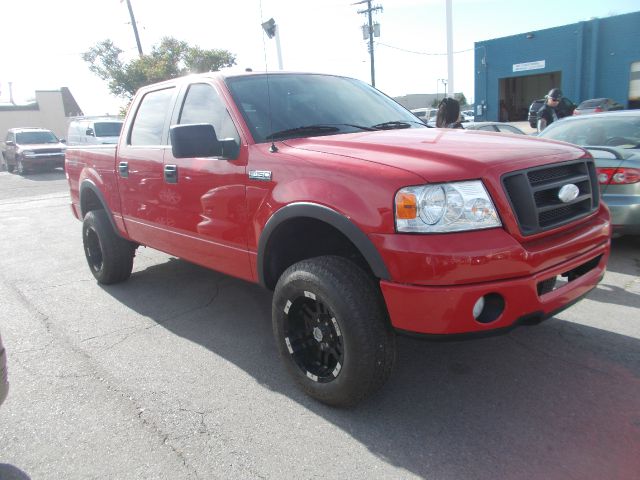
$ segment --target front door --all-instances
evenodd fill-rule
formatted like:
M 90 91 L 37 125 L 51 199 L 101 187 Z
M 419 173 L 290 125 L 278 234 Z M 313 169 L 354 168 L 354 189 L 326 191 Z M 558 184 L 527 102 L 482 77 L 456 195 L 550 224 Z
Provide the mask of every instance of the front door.
M 173 120 L 173 124 L 212 124 L 219 140 L 224 139 L 228 149 L 224 157 L 190 158 L 174 158 L 170 149 L 165 152 L 164 163 L 164 179 L 161 198 L 167 210 L 167 227 L 181 238 L 174 253 L 179 256 L 216 270 L 249 280 L 253 279 L 250 267 L 247 243 L 246 181 L 247 149 L 241 147 L 241 138 L 221 96 L 214 86 L 208 83 L 194 83 L 187 87 Z

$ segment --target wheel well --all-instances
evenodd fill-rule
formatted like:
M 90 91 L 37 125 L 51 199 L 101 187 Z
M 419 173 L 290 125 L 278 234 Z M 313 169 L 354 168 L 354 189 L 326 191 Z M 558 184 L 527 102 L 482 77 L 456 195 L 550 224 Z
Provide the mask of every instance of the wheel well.
M 264 262 L 264 279 L 266 287 L 273 290 L 280 276 L 289 266 L 304 259 L 326 255 L 335 255 L 349 259 L 361 267 L 367 274 L 374 276 L 369 264 L 355 245 L 342 233 L 330 224 L 313 218 L 300 217 L 286 220 L 274 230 L 268 240 Z
M 104 206 L 96 193 L 90 188 L 87 188 L 82 191 L 81 197 L 80 204 L 81 213 L 83 217 L 90 211 L 104 209 Z

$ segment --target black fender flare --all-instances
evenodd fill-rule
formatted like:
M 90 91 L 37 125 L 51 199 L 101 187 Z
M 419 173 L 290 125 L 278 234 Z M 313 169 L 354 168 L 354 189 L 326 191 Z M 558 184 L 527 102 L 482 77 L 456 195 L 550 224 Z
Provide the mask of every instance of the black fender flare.
M 87 191 L 90 190 L 98 199 L 106 213 L 113 229 L 115 233 L 119 236 L 121 235 L 114 221 L 113 216 L 101 191 L 93 181 L 89 179 L 86 179 L 81 182 L 79 190 L 80 209 L 83 220 L 87 212 L 83 208 L 83 204 L 82 200 Z
M 316 219 L 324 222 L 334 227 L 353 243 L 368 263 L 375 276 L 381 279 L 390 280 L 390 274 L 379 252 L 364 232 L 345 216 L 325 206 L 313 203 L 301 202 L 285 206 L 272 215 L 267 222 L 260 236 L 257 255 L 257 271 L 259 283 L 266 287 L 265 268 L 266 249 L 272 233 L 276 230 L 278 226 L 289 219 L 303 217 Z

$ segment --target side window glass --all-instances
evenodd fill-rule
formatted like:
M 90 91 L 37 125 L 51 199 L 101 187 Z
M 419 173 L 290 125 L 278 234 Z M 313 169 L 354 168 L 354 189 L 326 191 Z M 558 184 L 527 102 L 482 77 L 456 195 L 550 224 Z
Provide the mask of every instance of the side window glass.
M 239 135 L 227 110 L 225 105 L 214 88 L 210 85 L 206 84 L 194 84 L 189 86 L 182 108 L 178 122 L 180 124 L 194 124 L 201 123 L 212 124 L 219 140 L 226 139 L 233 139 L 238 146 L 239 144 Z
M 168 112 L 173 92 L 173 88 L 169 88 L 147 93 L 142 100 L 137 112 L 131 131 L 130 141 L 130 145 L 135 146 L 146 146 L 161 145 L 165 119 Z

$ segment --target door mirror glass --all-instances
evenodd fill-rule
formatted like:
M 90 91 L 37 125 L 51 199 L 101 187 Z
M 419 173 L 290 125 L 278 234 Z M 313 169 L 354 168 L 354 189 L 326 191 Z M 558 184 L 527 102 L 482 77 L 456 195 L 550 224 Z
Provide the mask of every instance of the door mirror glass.
M 182 125 L 175 125 L 170 128 L 170 135 L 173 157 L 178 158 L 205 157 L 218 157 L 222 156 L 222 144 L 217 138 L 213 125 L 209 124 L 184 124 Z

